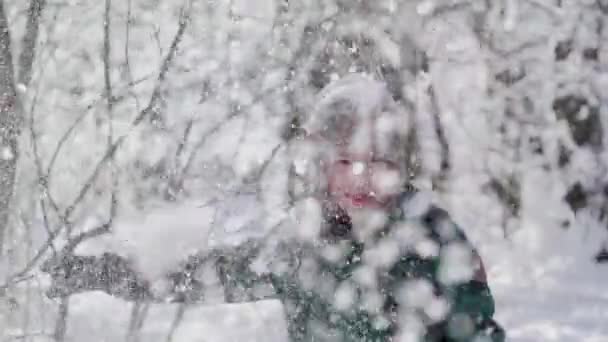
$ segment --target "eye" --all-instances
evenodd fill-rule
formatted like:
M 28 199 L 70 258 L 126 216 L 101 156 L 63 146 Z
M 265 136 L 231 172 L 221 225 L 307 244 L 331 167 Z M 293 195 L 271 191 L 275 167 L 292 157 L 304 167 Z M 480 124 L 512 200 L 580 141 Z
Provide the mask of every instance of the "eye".
M 374 167 L 388 169 L 398 169 L 398 166 L 396 162 L 388 160 L 373 160 L 372 162 L 374 166 Z
M 336 162 L 340 165 L 347 166 L 351 164 L 351 162 L 349 160 L 345 159 L 341 159 Z

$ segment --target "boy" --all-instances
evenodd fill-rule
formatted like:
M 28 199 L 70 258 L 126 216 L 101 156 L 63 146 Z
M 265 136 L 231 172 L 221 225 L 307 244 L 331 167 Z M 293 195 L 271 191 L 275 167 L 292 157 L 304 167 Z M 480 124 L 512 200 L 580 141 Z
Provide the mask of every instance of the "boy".
M 292 146 L 293 163 L 290 172 L 290 193 L 295 202 L 297 217 L 294 233 L 263 241 L 251 241 L 234 249 L 224 248 L 194 256 L 185 262 L 183 269 L 169 275 L 173 283 L 171 299 L 189 303 L 203 302 L 210 287 L 219 286 L 226 302 L 248 301 L 271 297 L 281 299 L 285 307 L 291 341 L 481 341 L 504 342 L 505 333 L 493 320 L 494 304 L 480 259 L 462 232 L 449 218 L 447 213 L 424 200 L 424 196 L 406 183 L 408 172 L 406 145 L 409 131 L 407 114 L 392 99 L 384 84 L 361 75 L 350 75 L 332 83 L 322 91 L 311 114 L 303 121 L 304 136 L 296 139 Z M 124 260 L 114 255 L 107 254 L 100 258 L 68 256 L 45 263 L 43 270 L 51 274 L 55 284 L 48 294 L 55 296 L 96 289 L 129 299 L 146 300 L 161 300 Z M 209 274 L 218 279 L 209 282 Z

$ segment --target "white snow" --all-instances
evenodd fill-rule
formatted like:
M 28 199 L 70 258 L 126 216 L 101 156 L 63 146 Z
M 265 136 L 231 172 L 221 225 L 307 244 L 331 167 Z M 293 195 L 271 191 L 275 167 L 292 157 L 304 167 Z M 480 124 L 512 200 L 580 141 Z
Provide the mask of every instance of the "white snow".
M 173 342 L 244 341 L 258 342 L 287 342 L 287 328 L 282 305 L 278 300 L 265 300 L 254 303 L 207 305 L 195 305 L 184 307 L 182 320 L 177 318 L 181 307 L 179 304 L 151 304 L 142 318 L 143 324 L 133 340 L 148 341 L 166 341 L 171 333 Z M 134 304 L 110 296 L 99 291 L 71 296 L 70 301 L 70 313 L 67 327 L 66 342 L 95 341 L 125 341 L 129 333 L 129 324 Z M 176 321 L 175 328 L 171 328 Z
M 608 74 L 607 30 L 596 29 L 603 19 L 597 7 L 607 1 L 495 1 L 463 0 L 367 1 L 365 13 L 341 13 L 337 1 L 292 1 L 282 14 L 283 1 L 267 0 L 204 1 L 116 1 L 111 8 L 111 78 L 115 100 L 114 114 L 105 114 L 103 36 L 98 22 L 103 16 L 103 2 L 69 1 L 44 9 L 30 84 L 16 83 L 20 104 L 27 113 L 18 150 L 0 146 L 0 160 L 19 159 L 15 196 L 9 217 L 15 226 L 6 230 L 0 265 L 0 276 L 20 269 L 47 239 L 48 231 L 62 228 L 49 196 L 59 208 L 68 208 L 107 149 L 107 127 L 113 127 L 114 139 L 130 131 L 110 167 L 102 168 L 88 195 L 74 207 L 76 229 L 92 228 L 107 221 L 107 199 L 113 189 L 108 180 L 118 180 L 119 213 L 145 208 L 146 216 L 117 217 L 111 235 L 85 241 L 76 252 L 85 255 L 114 252 L 128 258 L 158 294 L 168 290 L 163 277 L 193 253 L 227 244 L 237 245 L 249 237 L 263 237 L 284 215 L 285 172 L 278 166 L 292 163 L 283 159 L 267 168 L 262 193 L 230 195 L 208 202 L 254 176 L 280 141 L 278 130 L 294 113 L 312 116 L 302 127 L 317 132 L 334 100 L 351 99 L 368 129 L 376 111 L 385 111 L 374 127 L 386 137 L 393 130 L 417 130 L 422 176 L 415 181 L 428 187 L 441 170 L 443 153 L 434 119 L 441 125 L 449 150 L 449 175 L 439 187 L 449 210 L 482 255 L 496 304 L 496 318 L 507 330 L 510 342 L 608 342 L 608 266 L 593 263 L 594 255 L 608 240 L 605 222 L 596 222 L 582 209 L 575 216 L 563 199 L 570 185 L 580 181 L 595 197 L 589 199 L 589 207 L 605 206 L 607 153 L 576 145 L 564 120 L 557 120 L 551 104 L 558 96 L 583 93 L 591 106 L 599 105 L 605 147 Z M 372 38 L 378 58 L 401 70 L 405 98 L 417 108 L 409 121 L 402 111 L 388 106 L 385 86 L 368 75 L 343 77 L 330 68 L 326 77 L 339 82 L 322 93 L 325 99 L 315 102 L 305 84 L 312 63 L 338 31 L 351 31 Z M 275 301 L 254 304 L 189 307 L 173 337 L 173 341 L 217 341 L 286 340 L 282 310 Z M 48 341 L 54 327 L 56 303 L 46 300 L 34 266 L 31 277 L 0 294 L 0 341 Z M 67 341 L 124 341 L 133 305 L 97 292 L 71 297 Z M 130 120 L 145 107 L 158 82 L 158 71 L 173 39 L 184 2 L 190 4 L 191 20 L 160 90 L 162 95 L 153 111 L 166 121 L 158 127 L 145 120 L 134 130 Z M 419 227 L 406 221 L 398 235 L 407 246 L 388 245 L 371 253 L 372 264 L 389 264 L 399 248 L 412 248 L 424 255 L 438 255 L 438 247 L 426 240 Z M 299 197 L 319 189 L 319 158 L 336 152 L 326 148 L 293 152 L 303 157 L 293 165 L 312 190 L 297 182 Z M 140 341 L 164 341 L 177 310 L 175 304 L 152 304 Z M 184 172 L 184 198 L 207 196 L 204 201 L 150 208 L 162 199 L 164 187 L 173 172 Z M 508 218 L 510 208 L 484 186 L 492 179 L 506 182 L 512 175 L 519 184 L 520 213 Z M 441 254 L 452 265 L 442 274 L 447 282 L 470 278 L 469 251 L 454 246 Z M 24 37 L 30 1 L 9 1 L 4 3 L 12 37 Z M 297 211 L 301 236 L 311 240 L 318 234 L 319 203 L 303 201 Z M 48 177 L 51 189 L 42 189 L 34 158 L 37 154 L 44 172 L 68 128 L 82 115 L 87 115 L 67 138 Z M 418 341 L 423 322 L 404 311 L 401 322 L 408 327 L 396 341 Z M 413 219 L 427 210 L 431 198 L 421 193 L 402 209 Z M 440 319 L 447 304 L 431 297 L 424 309 L 430 317 Z M 555 61 L 555 45 L 571 38 L 573 51 L 565 61 Z M 410 74 L 408 59 L 417 59 L 420 51 L 426 52 L 429 69 Z M 508 86 L 496 78 L 499 72 L 513 69 L 524 72 L 523 78 Z M 527 138 L 541 136 L 544 152 L 540 157 L 526 152 Z M 560 143 L 572 151 L 569 166 L 556 167 Z M 311 43 L 303 28 L 315 25 L 322 19 L 320 40 Z M 334 297 L 334 284 L 308 274 L 307 283 L 322 282 L 328 299 Z M 364 268 L 355 280 L 371 288 L 374 270 Z M 340 246 L 324 250 L 326 259 L 338 261 L 345 256 Z M 38 204 L 47 203 L 49 227 L 43 226 Z M 448 240 L 454 234 L 453 225 L 445 223 L 439 233 Z M 367 146 L 371 139 L 360 129 L 356 148 Z M 597 48 L 597 60 L 585 61 L 582 51 Z M 13 56 L 23 55 L 19 38 L 11 46 Z M 390 140 L 377 137 L 380 150 L 390 150 Z M 379 188 L 390 188 L 394 181 L 384 174 Z M 376 215 L 364 223 L 377 227 L 384 218 Z M 376 296 L 363 297 L 369 307 L 378 306 Z M 426 290 L 420 288 L 409 296 L 423 299 Z M 560 228 L 565 219 L 571 222 L 569 230 Z M 180 168 L 192 157 L 191 169 Z M 214 279 L 202 273 L 202 280 L 212 283 Z M 339 301 L 347 305 L 347 290 Z M 293 63 L 303 53 L 303 63 Z M 256 269 L 265 271 L 263 262 Z
M 597 231 L 588 233 L 588 238 L 576 231 L 556 231 L 551 234 L 542 234 L 538 227 L 530 227 L 526 231 L 527 237 L 517 236 L 513 244 L 501 243 L 491 245 L 493 263 L 485 262 L 488 269 L 488 276 L 496 302 L 496 316 L 508 331 L 511 341 L 521 342 L 536 341 L 578 341 L 591 342 L 608 341 L 608 293 L 605 286 L 608 282 L 608 265 L 592 263 L 592 258 L 598 249 L 592 246 L 601 243 L 603 230 L 596 227 Z M 536 244 L 524 244 L 522 240 L 538 240 L 543 240 L 542 247 Z M 533 239 L 531 231 L 539 235 Z
M 361 162 L 354 162 L 352 166 L 352 171 L 353 175 L 362 175 L 365 170 L 366 167 L 365 163 Z
M 246 193 L 229 196 L 222 199 L 203 203 L 189 203 L 159 209 L 145 216 L 120 220 L 114 225 L 112 233 L 97 239 L 90 239 L 79 245 L 75 252 L 82 255 L 99 255 L 105 252 L 112 252 L 127 258 L 132 262 L 137 272 L 153 283 L 165 277 L 169 272 L 177 269 L 187 258 L 199 252 L 226 245 L 237 245 L 251 238 L 260 238 L 266 234 L 264 207 L 255 194 Z
M 4 147 L 0 147 L 0 159 L 7 161 L 14 159 L 14 154 L 11 148 L 12 147 L 6 146 L 2 146 Z
M 340 283 L 336 289 L 333 303 L 336 309 L 345 311 L 350 309 L 354 305 L 357 300 L 357 290 L 356 285 L 349 281 L 345 281 Z

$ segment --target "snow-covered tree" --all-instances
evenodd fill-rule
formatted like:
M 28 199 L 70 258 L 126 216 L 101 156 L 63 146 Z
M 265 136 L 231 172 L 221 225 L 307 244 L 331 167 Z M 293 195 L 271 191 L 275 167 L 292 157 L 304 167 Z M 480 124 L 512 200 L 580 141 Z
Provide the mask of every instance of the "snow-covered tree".
M 0 316 L 7 338 L 49 336 L 61 341 L 69 308 L 68 297 L 55 302 L 41 296 L 48 280 L 38 274 L 41 262 L 113 232 L 117 221 L 177 207 L 184 203 L 213 203 L 240 193 L 255 193 L 275 215 L 270 225 L 288 215 L 294 198 L 289 198 L 290 144 L 302 134 L 302 122 L 310 113 L 316 93 L 330 82 L 352 73 L 366 73 L 386 83 L 394 100 L 411 115 L 410 139 L 404 147 L 411 165 L 410 180 L 420 188 L 431 190 L 462 226 L 488 263 L 490 276 L 507 277 L 500 272 L 522 271 L 502 264 L 504 244 L 529 248 L 531 257 L 551 248 L 549 241 L 558 234 L 591 235 L 593 241 L 586 241 L 589 259 L 602 249 L 608 206 L 605 145 L 608 75 L 608 4 L 602 0 L 412 0 L 305 0 L 296 2 L 280 0 L 140 0 L 106 1 L 1 1 L 0 32 L 0 257 Z

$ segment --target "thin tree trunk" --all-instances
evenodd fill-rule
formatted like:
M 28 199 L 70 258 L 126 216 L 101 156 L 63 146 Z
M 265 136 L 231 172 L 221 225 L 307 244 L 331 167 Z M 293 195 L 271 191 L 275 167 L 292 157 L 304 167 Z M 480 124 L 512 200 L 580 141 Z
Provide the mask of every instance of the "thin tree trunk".
M 53 335 L 55 342 L 63 342 L 65 339 L 67 327 L 67 319 L 69 312 L 69 297 L 62 297 L 59 307 L 59 310 L 55 324 L 55 327 Z
M 28 18 L 24 37 L 22 43 L 22 50 L 19 57 L 18 83 L 28 86 L 31 80 L 32 74 L 32 66 L 35 58 L 36 44 L 38 40 L 39 28 L 39 23 L 41 14 L 47 0 L 31 0 L 28 12 Z
M 7 19 L 4 10 L 4 1 L 0 1 L 0 256 L 4 246 L 4 237 L 8 226 L 9 218 L 10 203 L 13 195 L 15 181 L 17 154 L 17 139 L 19 132 L 21 121 L 19 116 L 15 89 L 9 29 Z

